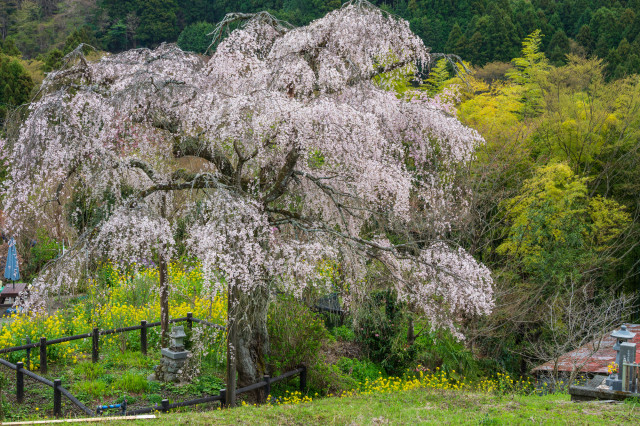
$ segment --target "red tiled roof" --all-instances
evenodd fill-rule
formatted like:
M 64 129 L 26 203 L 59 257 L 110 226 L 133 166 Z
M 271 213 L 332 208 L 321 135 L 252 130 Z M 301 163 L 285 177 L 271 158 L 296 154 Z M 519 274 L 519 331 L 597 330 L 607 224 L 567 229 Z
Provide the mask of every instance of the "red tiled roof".
M 591 342 L 575 350 L 562 355 L 559 360 L 558 366 L 558 370 L 570 372 L 581 366 L 580 371 L 590 373 L 608 374 L 607 367 L 610 363 L 615 361 L 616 355 L 616 351 L 613 349 L 616 339 L 610 336 L 612 330 L 604 336 L 598 347 L 599 348 L 594 354 L 593 349 L 597 341 Z M 628 342 L 636 343 L 636 362 L 640 361 L 640 324 L 627 324 L 627 330 L 637 335 Z M 547 371 L 552 371 L 554 367 L 554 361 L 550 361 L 532 369 L 532 373 Z

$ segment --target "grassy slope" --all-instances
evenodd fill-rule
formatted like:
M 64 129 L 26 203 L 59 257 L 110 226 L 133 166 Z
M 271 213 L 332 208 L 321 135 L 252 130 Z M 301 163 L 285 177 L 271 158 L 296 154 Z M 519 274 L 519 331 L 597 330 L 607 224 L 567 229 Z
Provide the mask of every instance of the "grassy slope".
M 451 391 L 413 390 L 390 394 L 361 395 L 353 397 L 320 399 L 308 404 L 252 407 L 241 407 L 231 410 L 213 411 L 205 413 L 178 413 L 159 415 L 160 420 L 150 423 L 166 425 L 230 424 L 339 424 L 533 424 L 640 424 L 640 404 L 571 403 L 568 395 L 532 396 L 510 396 L 498 397 L 493 395 Z

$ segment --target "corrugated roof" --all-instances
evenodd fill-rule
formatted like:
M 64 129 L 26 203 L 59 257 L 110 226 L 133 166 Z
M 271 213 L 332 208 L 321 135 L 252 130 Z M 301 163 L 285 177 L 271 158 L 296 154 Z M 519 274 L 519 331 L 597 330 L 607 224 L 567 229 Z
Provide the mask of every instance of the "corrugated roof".
M 558 371 L 563 371 L 570 372 L 581 366 L 580 371 L 590 373 L 608 374 L 607 367 L 610 363 L 615 361 L 616 355 L 616 351 L 613 349 L 616 339 L 609 335 L 615 330 L 611 330 L 602 339 L 595 354 L 593 351 L 597 341 L 591 342 L 575 350 L 562 355 L 559 360 L 558 367 Z M 640 324 L 627 324 L 627 330 L 636 334 L 634 338 L 629 341 L 636 344 L 636 362 L 640 361 Z M 532 369 L 532 373 L 547 371 L 553 371 L 554 367 L 554 361 L 550 361 Z

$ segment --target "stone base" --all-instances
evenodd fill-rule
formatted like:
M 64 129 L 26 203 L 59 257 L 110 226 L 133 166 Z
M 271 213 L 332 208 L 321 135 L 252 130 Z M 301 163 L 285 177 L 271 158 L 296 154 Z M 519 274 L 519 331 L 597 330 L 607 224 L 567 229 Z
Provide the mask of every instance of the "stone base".
M 154 367 L 155 373 L 149 376 L 149 380 L 156 380 L 164 382 L 169 382 L 178 383 L 182 381 L 183 371 L 189 352 L 187 351 L 174 352 L 163 348 L 162 351 L 162 357 L 159 365 Z M 171 357 L 166 355 L 168 354 L 164 352 L 171 352 Z
M 639 398 L 640 394 L 636 393 L 594 388 L 582 386 L 570 386 L 569 391 L 572 401 L 608 400 L 607 401 L 613 400 L 618 401 L 622 401 L 628 398 Z

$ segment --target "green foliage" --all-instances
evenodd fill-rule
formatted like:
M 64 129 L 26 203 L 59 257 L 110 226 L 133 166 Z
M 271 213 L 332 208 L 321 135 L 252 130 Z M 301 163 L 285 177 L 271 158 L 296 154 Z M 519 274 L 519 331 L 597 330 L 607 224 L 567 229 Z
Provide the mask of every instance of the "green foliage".
M 524 118 L 533 117 L 539 115 L 545 107 L 543 94 L 543 90 L 548 72 L 548 62 L 544 53 L 540 51 L 542 39 L 542 35 L 540 30 L 536 30 L 525 39 L 522 44 L 522 57 L 514 58 L 512 62 L 514 66 L 514 70 L 507 73 L 507 75 L 514 83 L 522 88 L 522 109 L 520 113 Z
M 359 383 L 363 383 L 367 380 L 372 381 L 380 377 L 381 367 L 366 359 L 362 360 L 351 358 L 341 357 L 336 364 L 342 373 L 346 374 L 357 382 Z
M 578 178 L 566 164 L 552 164 L 540 168 L 532 179 L 526 181 L 520 195 L 508 201 L 505 207 L 507 214 L 511 220 L 508 237 L 498 248 L 498 252 L 520 260 L 523 269 L 532 275 L 547 279 L 554 276 L 561 283 L 570 276 L 577 277 L 581 266 L 594 261 L 593 251 L 601 251 L 630 223 L 630 217 L 619 204 L 612 200 L 605 200 L 599 197 L 589 201 L 585 178 Z
M 351 327 L 344 325 L 336 327 L 331 329 L 331 333 L 336 339 L 347 342 L 351 342 L 355 340 L 356 337 L 354 332 Z
M 329 363 L 324 357 L 320 357 L 315 365 L 308 370 L 309 390 L 309 394 L 313 394 L 317 393 L 321 395 L 336 394 L 358 388 L 359 384 L 348 372 L 343 372 L 338 365 Z
M 33 88 L 34 84 L 28 72 L 17 59 L 0 53 L 0 127 L 1 127 L 8 112 L 18 106 L 28 102 Z
M 268 361 L 272 373 L 283 373 L 303 364 L 308 366 L 315 365 L 318 358 L 320 348 L 330 336 L 320 316 L 314 313 L 306 306 L 291 296 L 279 296 L 269 309 L 267 325 L 270 340 L 271 352 Z
M 118 52 L 126 49 L 128 44 L 127 35 L 127 29 L 126 25 L 123 20 L 119 20 L 111 26 L 106 34 L 105 39 L 105 43 L 107 47 L 110 51 Z
M 87 380 L 74 383 L 71 385 L 70 389 L 72 393 L 82 400 L 87 400 L 104 397 L 108 392 L 108 386 L 106 382 L 102 380 Z
M 7 56 L 20 57 L 22 54 L 15 44 L 14 40 L 12 38 L 8 38 L 4 40 L 0 40 L 0 53 Z
M 48 262 L 57 257 L 62 253 L 62 243 L 52 239 L 44 228 L 41 228 L 36 231 L 35 244 L 30 249 L 29 261 L 24 274 L 26 276 L 31 276 L 38 273 L 43 266 Z
M 402 305 L 397 304 L 395 292 L 388 290 L 371 292 L 368 300 L 360 307 L 354 320 L 356 341 L 362 345 L 368 357 L 373 361 L 380 364 L 388 374 L 402 374 L 407 364 L 411 362 L 414 353 L 407 343 L 404 325 L 406 320 Z
M 148 390 L 148 382 L 145 376 L 140 374 L 136 374 L 131 372 L 125 372 L 119 379 L 115 381 L 113 385 L 116 389 L 134 393 L 140 393 L 144 392 Z
M 177 42 L 178 46 L 185 51 L 189 51 L 201 54 L 204 54 L 209 46 L 212 40 L 211 36 L 206 35 L 213 31 L 215 27 L 213 24 L 206 22 L 198 22 L 185 27 L 178 37 Z
M 413 358 L 411 369 L 419 371 L 425 367 L 432 371 L 438 368 L 446 373 L 451 377 L 457 380 L 467 379 L 476 380 L 485 373 L 492 370 L 491 368 L 487 369 L 478 361 L 473 353 L 466 347 L 464 342 L 458 340 L 449 332 L 444 330 L 429 332 L 425 332 L 429 324 L 423 324 L 424 329 L 417 338 L 412 348 Z
M 137 29 L 136 37 L 143 45 L 150 46 L 154 46 L 164 41 L 175 41 L 179 33 L 179 29 L 177 20 L 178 6 L 176 0 L 138 0 L 138 12 L 140 19 L 140 23 Z
M 97 41 L 93 32 L 90 27 L 86 26 L 83 27 L 75 30 L 69 35 L 65 41 L 62 51 L 65 55 L 72 51 L 81 44 L 86 44 L 91 46 L 96 47 Z M 88 50 L 84 49 L 84 53 L 87 53 Z
M 439 93 L 444 89 L 445 83 L 450 77 L 448 69 L 448 63 L 446 59 L 442 58 L 436 62 L 436 66 L 432 68 L 427 79 L 426 83 L 428 92 L 431 94 Z
M 104 367 L 102 364 L 96 363 L 83 362 L 76 365 L 73 369 L 73 371 L 76 376 L 80 376 L 88 380 L 95 380 L 103 377 L 104 373 Z
M 46 54 L 43 59 L 43 71 L 48 72 L 53 71 L 59 69 L 63 65 L 62 60 L 64 56 L 62 51 L 58 49 L 53 49 Z

